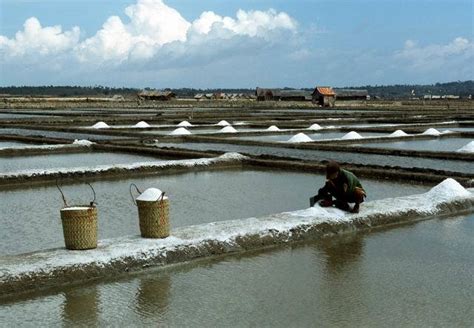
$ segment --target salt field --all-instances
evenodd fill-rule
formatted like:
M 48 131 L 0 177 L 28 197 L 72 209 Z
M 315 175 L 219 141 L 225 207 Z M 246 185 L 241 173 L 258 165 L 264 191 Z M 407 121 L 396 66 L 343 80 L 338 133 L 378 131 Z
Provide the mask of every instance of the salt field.
M 0 1 L 0 46 L 0 328 L 88 327 L 257 327 L 286 328 L 473 327 L 474 317 L 474 81 L 472 77 L 472 3 L 466 0 L 416 1 L 325 1 L 179 1 L 157 0 L 96 1 L 44 1 Z
M 296 133 L 287 133 L 289 134 L 267 135 L 245 136 L 235 137 L 236 139 L 245 140 L 265 141 L 280 142 L 286 142 L 290 140 Z M 349 132 L 327 132 L 315 133 L 311 131 L 304 133 L 314 141 L 326 140 L 331 139 L 339 139 L 345 136 Z M 359 134 L 363 137 L 381 137 L 386 136 L 389 134 L 377 133 L 363 132 Z
M 460 138 L 450 137 L 448 138 L 443 138 L 428 140 L 418 140 L 400 141 L 394 142 L 372 143 L 366 143 L 358 146 L 379 148 L 400 149 L 418 150 L 431 151 L 454 152 L 460 148 L 466 145 L 474 139 L 470 138 Z
M 309 196 L 315 194 L 324 183 L 324 177 L 316 174 L 245 169 L 190 173 L 183 174 L 145 177 L 115 181 L 97 181 L 92 183 L 97 195 L 99 218 L 99 239 L 138 234 L 137 209 L 133 204 L 129 192 L 130 183 L 134 183 L 142 188 L 157 187 L 165 191 L 170 198 L 170 223 L 172 228 L 219 221 L 257 217 L 269 214 L 295 210 L 309 206 Z M 0 219 L 5 234 L 0 241 L 1 254 L 17 254 L 62 246 L 63 240 L 58 210 L 63 206 L 60 193 L 54 186 L 0 191 L 0 204 L 5 213 Z M 364 185 L 371 200 L 421 193 L 427 190 L 427 186 L 421 186 L 386 182 L 380 183 L 375 180 L 365 180 Z M 74 184 L 63 186 L 69 204 L 87 204 L 93 195 L 87 185 Z M 34 233 L 39 233 L 36 239 L 27 237 Z M 290 190 L 284 187 L 292 185 Z M 29 202 L 24 202 L 25 197 Z
M 108 135 L 92 134 L 81 133 L 71 132 L 66 132 L 46 130 L 23 129 L 15 128 L 5 128 L 0 130 L 0 134 L 9 135 L 16 134 L 14 135 L 31 136 L 38 136 L 48 138 L 60 138 L 73 140 L 76 139 L 105 140 L 125 138 L 124 137 Z
M 344 152 L 335 152 L 318 150 L 304 149 L 281 148 L 275 147 L 253 146 L 216 143 L 193 143 L 189 142 L 181 143 L 172 143 L 160 142 L 155 146 L 160 147 L 174 147 L 183 149 L 202 150 L 202 151 L 209 150 L 225 152 L 226 151 L 239 151 L 243 153 L 255 155 L 271 155 L 275 156 L 297 158 L 307 160 L 319 160 L 330 159 L 342 162 L 369 164 L 375 163 L 385 166 L 397 166 L 407 168 L 424 168 L 438 170 L 454 171 L 472 174 L 474 171 L 474 164 L 470 161 L 441 160 L 417 157 L 416 158 L 410 157 L 387 155 L 367 154 Z
M 82 167 L 89 167 L 91 171 L 94 166 L 103 165 L 126 164 L 141 162 L 159 162 L 164 160 L 154 157 L 123 153 L 101 152 L 87 152 L 84 153 L 50 154 L 38 155 L 30 157 L 26 156 L 18 156 L 0 157 L 0 174 L 4 174 L 26 170 L 41 170 Z
M 364 327 L 397 326 L 448 326 L 467 327 L 474 320 L 471 296 L 473 292 L 472 277 L 474 258 L 471 250 L 474 246 L 471 236 L 474 228 L 474 215 L 451 218 L 438 218 L 397 228 L 379 230 L 369 233 L 346 234 L 308 243 L 291 245 L 271 250 L 249 252 L 245 254 L 205 260 L 167 269 L 151 270 L 139 275 L 34 294 L 29 296 L 12 298 L 1 303 L 0 317 L 13 326 L 102 326 L 106 325 L 135 326 L 138 321 L 143 325 L 177 326 L 289 326 L 308 327 L 317 322 L 322 326 L 353 326 Z M 194 310 L 199 303 L 199 311 Z

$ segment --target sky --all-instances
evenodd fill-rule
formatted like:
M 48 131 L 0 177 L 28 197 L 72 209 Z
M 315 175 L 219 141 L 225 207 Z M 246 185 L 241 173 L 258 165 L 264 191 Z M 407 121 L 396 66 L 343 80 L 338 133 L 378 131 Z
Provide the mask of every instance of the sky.
M 474 0 L 208 0 L 0 0 L 0 85 L 101 85 L 115 87 L 198 88 L 311 87 L 316 85 L 347 86 L 402 84 L 423 84 L 474 79 Z

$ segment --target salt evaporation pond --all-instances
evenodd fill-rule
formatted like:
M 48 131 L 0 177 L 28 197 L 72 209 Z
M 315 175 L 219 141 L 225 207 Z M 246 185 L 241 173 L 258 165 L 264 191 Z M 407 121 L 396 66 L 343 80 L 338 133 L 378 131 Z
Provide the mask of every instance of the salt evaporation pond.
M 309 197 L 315 194 L 324 183 L 324 176 L 305 173 L 249 169 L 230 169 L 232 170 L 200 172 L 148 177 L 115 181 L 97 181 L 92 184 L 97 193 L 99 220 L 99 239 L 139 234 L 137 208 L 132 203 L 129 191 L 130 184 L 135 183 L 143 190 L 150 187 L 155 187 L 166 192 L 170 199 L 170 220 L 172 228 L 225 220 L 240 219 L 305 208 L 309 206 Z M 0 218 L 2 229 L 0 233 L 0 254 L 15 254 L 56 247 L 63 247 L 62 230 L 58 212 L 62 205 L 61 196 L 55 186 L 30 188 L 0 191 L 0 207 L 3 214 Z M 371 200 L 420 193 L 426 191 L 428 187 L 376 181 L 363 179 L 363 184 Z M 90 200 L 90 188 L 86 185 L 73 185 L 63 187 L 70 204 L 87 204 Z
M 265 327 L 394 327 L 422 326 L 431 327 L 470 327 L 474 321 L 472 273 L 474 269 L 474 240 L 474 214 L 463 217 L 436 219 L 374 232 L 347 234 L 309 243 L 292 245 L 275 249 L 194 262 L 171 268 L 150 270 L 141 274 L 75 287 L 63 288 L 8 300 L 1 303 L 0 314 L 2 321 L 16 327 L 27 326 L 135 326 L 139 324 L 145 326 L 206 327 L 242 326 Z
M 460 132 L 474 132 L 474 126 L 470 127 L 449 127 L 441 129 L 442 130 L 448 130 Z
M 212 134 L 223 133 L 220 131 L 223 127 L 221 126 L 217 126 L 213 127 L 185 127 L 193 134 Z M 174 128 L 158 129 L 154 129 L 143 131 L 136 131 L 142 134 L 161 134 L 165 135 L 168 134 L 178 127 L 172 127 Z M 239 132 L 250 132 L 261 131 L 265 128 L 246 128 L 239 125 L 232 126 Z
M 126 137 L 121 136 L 105 135 L 70 132 L 53 131 L 45 130 L 18 129 L 15 128 L 7 128 L 3 129 L 0 129 L 0 135 L 10 135 L 12 134 L 26 136 L 39 136 L 49 138 L 77 139 L 102 140 L 119 139 L 123 139 Z M 99 131 L 101 130 L 93 129 L 93 131 Z
M 369 143 L 365 143 L 361 145 L 353 145 L 356 146 L 371 147 L 389 149 L 402 149 L 406 150 L 429 151 L 454 152 L 458 149 L 464 146 L 473 140 L 472 138 L 464 138 L 446 137 L 444 138 L 439 138 L 428 140 L 412 140 L 392 142 Z
M 474 172 L 474 163 L 468 161 L 446 160 L 440 160 L 427 158 L 386 155 L 367 154 L 344 152 L 337 152 L 303 149 L 281 148 L 275 147 L 253 146 L 213 143 L 160 143 L 156 146 L 163 147 L 172 147 L 184 149 L 199 150 L 209 150 L 227 152 L 240 152 L 253 155 L 268 155 L 297 158 L 307 160 L 314 160 L 318 161 L 331 159 L 342 162 L 372 165 L 373 164 L 385 166 L 398 166 L 408 168 L 416 167 L 417 168 L 425 168 L 437 170 L 442 170 L 466 173 L 470 173 Z
M 28 146 L 35 145 L 30 143 L 25 143 L 17 141 L 6 141 L 0 140 L 0 148 L 4 148 L 9 147 L 7 148 L 19 147 Z
M 234 139 L 244 140 L 263 141 L 286 142 L 297 133 L 287 133 L 289 134 L 267 135 L 244 136 L 236 137 L 231 137 Z M 305 134 L 315 141 L 321 140 L 332 139 L 339 139 L 349 132 L 329 132 L 313 133 L 309 130 Z M 364 137 L 379 137 L 388 135 L 389 134 L 378 133 L 364 132 L 359 133 Z
M 56 168 L 90 167 L 100 165 L 129 164 L 138 162 L 161 161 L 164 160 L 154 157 L 123 153 L 101 152 L 87 152 L 85 153 L 46 154 L 42 155 L 28 156 L 16 156 L 0 157 L 0 173 L 4 174 L 16 171 L 38 169 L 46 170 Z

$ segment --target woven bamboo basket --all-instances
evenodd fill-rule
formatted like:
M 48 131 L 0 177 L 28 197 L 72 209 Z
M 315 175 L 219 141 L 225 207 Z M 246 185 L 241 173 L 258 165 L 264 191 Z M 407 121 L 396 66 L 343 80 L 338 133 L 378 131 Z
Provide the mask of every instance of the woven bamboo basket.
M 140 228 L 141 236 L 145 238 L 165 238 L 170 235 L 169 212 L 169 201 L 166 197 L 157 201 L 142 201 L 138 200 L 136 201 L 138 209 L 139 219 L 139 224 Z
M 66 207 L 60 210 L 66 248 L 72 250 L 78 250 L 93 249 L 97 247 L 97 208 L 94 206 L 85 205 L 87 206 L 76 206 Z

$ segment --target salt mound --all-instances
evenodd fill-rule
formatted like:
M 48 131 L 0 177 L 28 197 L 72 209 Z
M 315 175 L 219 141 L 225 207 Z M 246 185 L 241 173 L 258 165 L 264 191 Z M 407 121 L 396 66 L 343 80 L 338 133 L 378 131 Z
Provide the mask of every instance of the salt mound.
M 169 133 L 169 135 L 189 135 L 192 133 L 189 131 L 185 128 L 184 127 L 180 127 Z
M 110 126 L 104 122 L 100 121 L 101 122 L 98 122 L 92 126 L 92 128 L 99 129 L 105 128 L 109 128 Z
M 183 121 L 178 124 L 176 125 L 179 127 L 189 127 L 193 126 L 190 122 L 186 121 Z
M 230 126 L 231 124 L 224 120 L 222 120 L 215 125 L 219 126 Z
M 409 135 L 402 130 L 396 130 L 396 131 L 390 134 L 389 137 L 400 137 L 407 136 Z
M 421 134 L 426 135 L 439 136 L 441 133 L 437 130 L 433 128 L 430 128 L 428 129 Z
M 309 142 L 313 141 L 310 137 L 303 133 L 299 133 L 297 134 L 288 140 L 288 142 L 298 143 L 305 142 Z
M 147 128 L 151 127 L 148 123 L 144 121 L 142 121 L 138 122 L 138 123 L 134 125 L 134 127 L 139 128 Z
M 268 131 L 280 131 L 280 130 L 277 126 L 273 125 L 269 127 L 265 130 Z
M 95 143 L 88 140 L 84 139 L 78 140 L 80 139 L 75 139 L 73 143 L 74 145 L 89 146 L 90 146 Z
M 447 178 L 439 184 L 434 187 L 429 191 L 425 195 L 428 201 L 438 202 L 449 201 L 457 197 L 466 197 L 471 196 L 471 193 L 467 190 L 455 180 L 451 178 Z
M 157 200 L 161 199 L 162 191 L 156 188 L 148 188 L 150 189 L 146 189 L 141 195 L 136 198 L 136 200 L 143 201 L 159 201 Z M 165 197 L 164 195 L 163 199 L 167 199 L 166 195 Z
M 227 126 L 223 128 L 218 132 L 223 133 L 234 133 L 239 132 L 236 129 L 231 126 Z
M 474 153 L 474 141 L 469 142 L 469 143 L 455 151 L 458 152 L 463 152 L 470 153 Z
M 313 124 L 307 129 L 314 130 L 319 130 L 323 128 L 318 124 L 316 123 L 314 124 Z
M 342 137 L 340 138 L 344 140 L 357 139 L 362 139 L 363 137 L 361 135 L 354 131 L 352 131 L 348 133 Z

